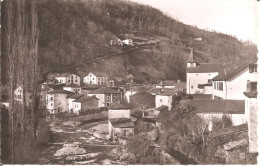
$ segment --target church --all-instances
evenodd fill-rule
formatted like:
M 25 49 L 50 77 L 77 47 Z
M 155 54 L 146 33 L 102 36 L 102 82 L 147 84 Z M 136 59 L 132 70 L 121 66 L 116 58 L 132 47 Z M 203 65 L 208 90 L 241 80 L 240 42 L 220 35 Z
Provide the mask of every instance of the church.
M 193 49 L 192 49 L 188 58 L 186 71 L 187 85 L 186 83 L 187 94 L 212 94 L 212 79 L 218 75 L 224 73 L 225 69 L 232 64 L 230 63 L 204 63 L 198 63 L 195 58 L 193 54 Z

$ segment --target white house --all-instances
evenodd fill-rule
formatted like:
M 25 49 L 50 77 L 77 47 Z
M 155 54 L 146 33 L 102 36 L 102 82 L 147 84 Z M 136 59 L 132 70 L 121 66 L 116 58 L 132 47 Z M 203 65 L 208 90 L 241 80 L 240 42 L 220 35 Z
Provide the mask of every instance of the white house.
M 74 94 L 70 95 L 67 97 L 68 109 L 69 112 L 73 113 L 73 107 L 72 102 L 77 99 L 85 95 L 83 94 Z
M 122 40 L 122 44 L 126 45 L 130 45 L 133 46 L 133 40 L 131 39 L 124 39 L 126 40 Z
M 247 87 L 251 89 L 251 91 L 256 91 L 257 82 L 257 66 L 256 61 L 257 63 L 257 58 L 255 58 L 244 64 L 240 66 L 232 66 L 229 68 L 223 73 L 213 78 L 213 91 L 212 95 L 213 99 L 219 98 L 223 99 L 227 99 L 244 100 L 245 98 L 244 94 L 242 93 L 247 91 Z
M 75 84 L 70 84 L 72 85 L 67 85 L 62 88 L 65 90 L 70 91 L 75 93 L 80 94 L 82 93 L 82 89 L 79 85 Z
M 19 85 L 17 85 L 16 89 L 14 91 L 14 100 L 21 102 L 22 102 L 23 98 L 22 99 L 23 95 L 23 88 Z
M 170 109 L 171 111 L 172 106 L 173 96 L 176 95 L 177 95 L 177 91 L 173 90 L 169 91 L 162 90 L 164 91 L 159 92 L 161 93 L 156 94 L 155 99 L 155 104 L 156 108 L 163 106 L 167 106 L 169 111 Z
M 64 74 L 59 74 L 55 77 L 55 81 L 56 79 L 58 83 L 71 84 L 75 84 L 80 85 L 80 76 L 74 74 L 68 73 L 62 73 Z
M 107 75 L 102 73 L 96 72 L 89 72 L 88 75 L 83 78 L 83 83 L 86 84 L 92 84 L 103 85 L 107 85 L 107 81 L 108 81 Z
M 59 90 L 54 90 L 47 93 L 46 96 L 46 108 L 49 112 L 51 114 L 55 114 L 63 112 L 68 112 L 68 109 L 67 96 L 73 94 L 73 92 L 68 91 L 61 89 L 57 89 Z
M 212 122 L 213 118 L 217 118 L 221 119 L 224 115 L 228 116 L 231 120 L 233 125 L 236 126 L 243 124 L 247 122 L 247 119 L 245 113 L 245 101 L 239 100 L 183 100 L 180 102 L 182 107 L 189 105 L 193 108 L 194 108 L 196 113 L 207 121 L 209 122 L 209 129 L 211 132 L 212 128 Z
M 186 84 L 186 88 L 187 94 L 212 94 L 212 91 L 211 80 L 219 74 L 224 72 L 224 69 L 228 67 L 231 64 L 229 63 L 200 63 L 196 62 L 196 61 L 193 54 L 193 50 L 192 49 L 189 58 L 187 62 L 186 75 L 187 75 L 186 80 L 187 78 Z

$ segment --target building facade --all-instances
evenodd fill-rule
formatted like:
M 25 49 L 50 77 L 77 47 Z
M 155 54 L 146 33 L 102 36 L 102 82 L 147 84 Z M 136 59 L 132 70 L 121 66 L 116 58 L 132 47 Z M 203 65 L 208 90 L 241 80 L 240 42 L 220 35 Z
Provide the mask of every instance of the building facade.
M 83 83 L 86 84 L 90 84 L 103 85 L 107 85 L 108 78 L 107 78 L 106 74 L 100 73 L 94 72 L 96 73 L 91 72 L 89 73 L 88 74 L 88 75 L 83 78 Z

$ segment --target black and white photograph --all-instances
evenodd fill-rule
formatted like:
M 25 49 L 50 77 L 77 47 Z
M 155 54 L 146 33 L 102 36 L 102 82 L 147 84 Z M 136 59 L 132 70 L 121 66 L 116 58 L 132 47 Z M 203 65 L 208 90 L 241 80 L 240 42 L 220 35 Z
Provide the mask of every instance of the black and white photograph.
M 0 121 L 1 129 L 0 164 L 23 165 L 169 165 L 257 165 L 258 157 L 258 99 L 258 60 L 257 37 L 259 10 L 257 0 L 83 0 L 1 0 L 1 17 L 0 34 L 1 38 L 0 103 L 1 112 Z

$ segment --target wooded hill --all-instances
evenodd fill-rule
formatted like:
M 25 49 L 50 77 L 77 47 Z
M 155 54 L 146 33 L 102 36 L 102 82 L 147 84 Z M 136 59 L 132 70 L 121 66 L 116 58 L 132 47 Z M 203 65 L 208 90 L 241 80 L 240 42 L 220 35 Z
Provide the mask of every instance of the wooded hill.
M 138 83 L 151 82 L 157 82 L 161 79 L 180 79 L 185 81 L 186 61 L 190 52 L 189 47 L 193 48 L 198 61 L 203 62 L 228 61 L 237 62 L 243 61 L 256 55 L 257 50 L 255 45 L 246 44 L 239 41 L 234 37 L 219 33 L 206 31 L 184 24 L 165 15 L 160 11 L 151 7 L 138 4 L 130 1 L 114 0 L 37 0 L 37 10 L 39 22 L 40 35 L 39 42 L 39 49 L 41 69 L 42 73 L 53 72 L 60 72 L 73 71 L 80 74 L 87 71 L 102 71 L 106 72 L 111 76 L 120 81 L 120 77 L 126 80 L 130 75 L 134 75 L 134 81 Z M 119 39 L 131 38 L 134 42 L 145 43 L 147 45 L 137 46 L 126 46 L 110 45 L 110 39 L 115 42 Z M 92 60 L 101 57 L 110 57 L 100 60 Z M 195 40 L 195 38 L 202 38 L 202 41 Z

